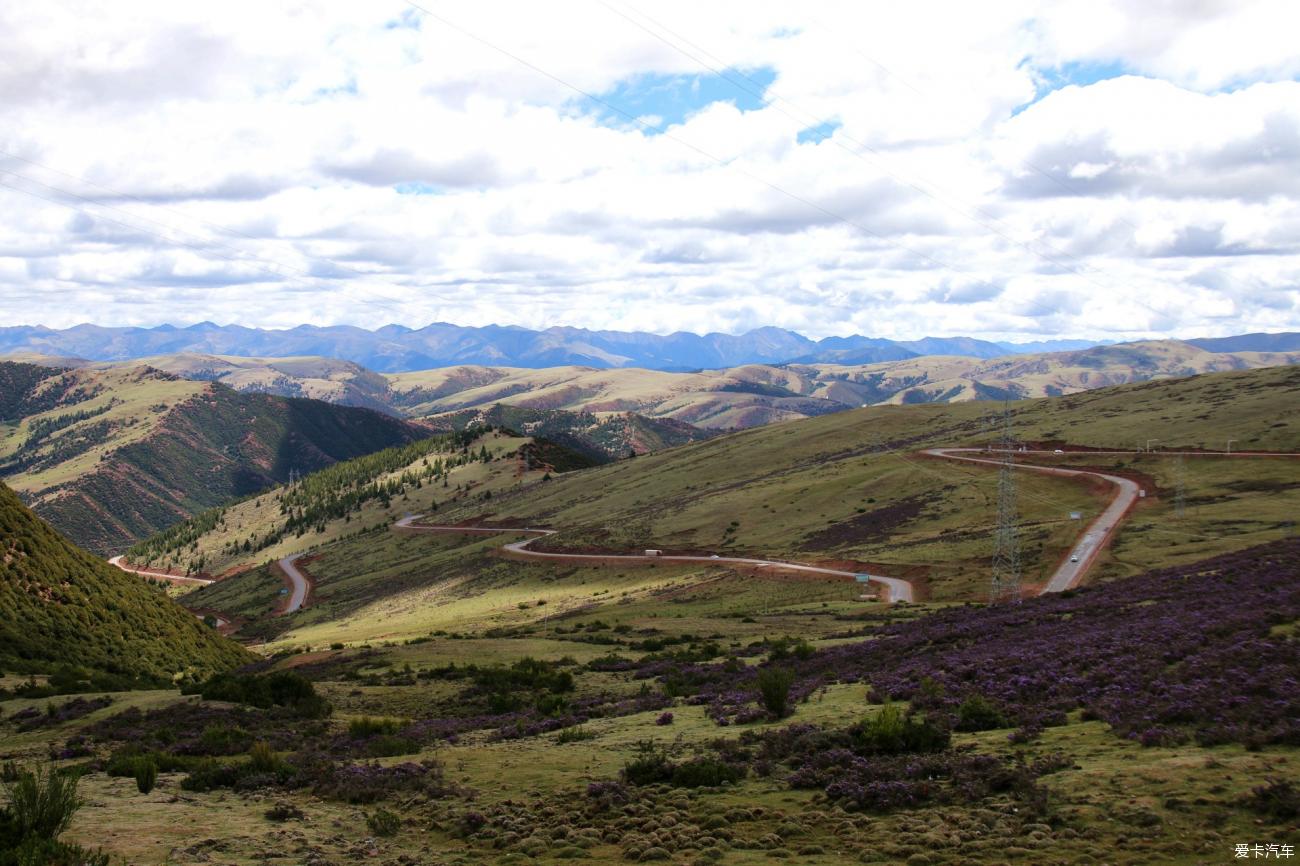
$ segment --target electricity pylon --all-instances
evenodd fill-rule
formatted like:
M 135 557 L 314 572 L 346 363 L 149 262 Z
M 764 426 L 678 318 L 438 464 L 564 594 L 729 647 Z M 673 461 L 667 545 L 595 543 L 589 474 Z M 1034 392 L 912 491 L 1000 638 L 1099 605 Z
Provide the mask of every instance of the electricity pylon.
M 992 577 L 990 595 L 990 605 L 1005 602 L 1019 602 L 1021 598 L 1021 566 L 1016 484 L 1014 474 L 1014 447 L 1011 433 L 1010 410 L 1004 407 L 1002 443 L 1003 454 L 998 483 L 998 522 L 992 566 Z

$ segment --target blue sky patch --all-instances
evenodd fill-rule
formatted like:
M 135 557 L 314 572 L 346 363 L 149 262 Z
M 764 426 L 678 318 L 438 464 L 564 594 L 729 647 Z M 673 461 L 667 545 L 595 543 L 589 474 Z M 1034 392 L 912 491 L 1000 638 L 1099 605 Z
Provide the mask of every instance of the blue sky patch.
M 653 73 L 638 75 L 620 82 L 613 88 L 597 95 L 601 100 L 633 116 L 649 119 L 661 127 L 679 124 L 707 106 L 716 102 L 731 102 L 742 112 L 756 110 L 764 105 L 763 94 L 775 79 L 775 71 L 768 66 L 744 71 L 726 70 L 725 77 L 713 73 L 672 75 Z M 607 106 L 595 103 L 595 115 L 603 125 L 624 127 L 631 121 Z
M 819 124 L 805 128 L 797 134 L 796 139 L 798 144 L 810 142 L 816 144 L 828 138 L 843 125 L 837 120 L 829 120 Z
M 1105 80 L 1133 73 L 1119 61 L 1070 61 L 1059 66 L 1034 69 L 1037 85 L 1034 99 L 1012 110 L 1013 117 L 1052 92 L 1071 85 L 1085 86 Z
M 401 195 L 441 195 L 445 193 L 445 188 L 441 185 L 422 182 L 405 182 L 394 185 L 394 190 Z

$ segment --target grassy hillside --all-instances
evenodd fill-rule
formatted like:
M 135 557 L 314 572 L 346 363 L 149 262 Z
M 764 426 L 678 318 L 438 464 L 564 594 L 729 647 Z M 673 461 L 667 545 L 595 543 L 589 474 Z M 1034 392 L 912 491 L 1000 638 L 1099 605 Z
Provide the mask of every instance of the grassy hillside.
M 331 719 L 294 718 L 290 709 L 187 700 L 161 691 L 132 693 L 106 709 L 62 704 L 42 728 L 6 728 L 6 748 L 26 758 L 80 744 L 104 762 L 86 762 L 81 791 L 98 807 L 79 812 L 66 838 L 104 846 L 140 866 L 206 859 L 217 848 L 224 862 L 264 862 L 283 855 L 287 833 L 315 861 L 429 862 L 439 857 L 465 864 L 584 862 L 875 864 L 1210 863 L 1231 860 L 1235 839 L 1291 839 L 1294 829 L 1297 700 L 1295 692 L 1298 543 L 1294 540 L 1120 582 L 1112 587 L 994 608 L 962 607 L 924 617 L 793 592 L 778 610 L 709 586 L 603 606 L 535 627 L 434 634 L 425 640 L 285 655 L 275 666 L 307 677 L 335 709 Z M 138 794 L 129 761 L 143 752 L 161 769 L 155 794 Z M 838 635 L 804 643 L 771 638 L 781 625 L 802 636 Z M 32 713 L 29 701 L 5 704 L 6 720 Z M 783 707 L 770 700 L 774 680 L 787 684 Z M 476 605 L 468 592 L 449 606 Z
M 137 565 L 219 575 L 315 547 L 375 525 L 384 526 L 406 513 L 438 510 L 439 504 L 501 490 L 555 470 L 554 466 L 537 458 L 538 446 L 533 439 L 481 428 L 471 431 L 439 435 L 334 464 L 289 485 L 277 486 L 245 500 L 204 511 L 130 547 L 126 559 Z M 568 458 L 583 467 L 593 462 L 569 453 Z
M 239 646 L 224 638 L 140 578 L 124 573 L 69 543 L 27 509 L 7 487 L 0 487 L 0 670 L 25 672 L 47 670 L 61 664 L 136 677 L 166 679 L 177 673 L 209 674 L 249 661 L 249 656 Z
M 286 480 L 291 470 L 301 473 L 428 435 L 424 428 L 367 410 L 308 400 L 239 393 L 218 384 L 189 381 L 153 369 L 63 370 L 0 362 L 0 372 L 16 384 L 6 398 L 9 422 L 0 431 L 0 473 L 40 514 L 75 541 L 99 554 L 113 552 L 203 509 Z
M 1211 372 L 1300 363 L 1298 353 L 1252 353 L 1216 354 L 1179 341 L 1154 341 L 1092 348 L 1080 351 L 1017 356 L 992 360 L 935 356 L 856 366 L 790 364 L 779 366 L 754 365 L 694 373 L 672 373 L 635 369 L 599 370 L 574 366 L 541 370 L 481 367 L 459 367 L 390 375 L 393 404 L 409 414 L 420 415 L 503 403 L 537 409 L 563 409 L 588 412 L 629 411 L 715 429 L 744 428 L 869 405 L 936 403 L 1009 399 L 1070 394 L 1113 385 Z
M 996 470 L 915 456 L 923 446 L 990 442 L 986 404 L 953 404 L 869 408 L 751 430 L 546 480 L 508 477 L 494 483 L 490 500 L 474 489 L 438 499 L 440 522 L 493 520 L 561 530 L 539 545 L 556 549 L 626 551 L 654 547 L 672 551 L 760 555 L 850 567 L 913 580 L 923 598 L 938 602 L 984 598 L 996 519 Z M 377 515 L 362 520 L 363 536 L 331 531 L 312 540 L 320 556 L 310 564 L 323 598 L 337 591 L 349 598 L 347 605 L 277 622 L 286 640 L 333 640 L 344 634 L 410 638 L 438 628 L 509 627 L 620 598 L 632 606 L 647 592 L 673 592 L 703 582 L 740 597 L 772 592 L 774 583 L 720 576 L 717 569 L 630 570 L 621 575 L 484 559 L 512 536 L 478 537 L 462 550 L 426 536 L 411 539 L 387 532 Z M 1092 577 L 1104 581 L 1271 541 L 1288 533 L 1300 500 L 1300 466 L 1291 462 L 1202 458 L 1176 459 L 1158 452 L 1111 455 L 1071 453 L 1034 460 L 1122 472 L 1141 480 L 1148 494 Z M 1300 450 L 1300 432 L 1278 419 L 1278 407 L 1300 400 L 1300 368 L 1271 368 L 1125 386 L 1012 405 L 1015 436 L 1049 448 L 1062 444 L 1131 449 L 1153 437 L 1170 447 L 1215 446 L 1218 437 L 1235 437 L 1234 449 Z M 1066 479 L 1023 473 L 1018 480 L 1025 580 L 1030 586 L 1045 579 L 1082 529 L 1069 513 L 1095 516 L 1109 492 Z M 250 574 L 202 591 L 205 605 L 255 618 L 272 609 L 280 583 L 271 575 Z M 1174 500 L 1181 470 L 1185 506 L 1179 518 Z M 832 598 L 847 599 L 848 589 L 828 585 Z M 410 511 L 426 510 L 419 494 L 412 494 Z M 556 606 L 517 605 L 546 597 Z M 476 600 L 469 608 L 456 601 L 462 594 Z M 199 541 L 208 550 L 221 536 Z
M 487 409 L 469 409 L 429 417 L 425 420 L 433 427 L 461 430 L 484 425 L 510 429 L 531 436 L 541 437 L 603 462 L 633 454 L 638 455 L 709 438 L 716 434 L 673 419 L 654 419 L 632 413 L 616 413 L 596 415 L 590 413 L 534 409 L 498 403 Z
M 317 398 L 347 405 L 367 406 L 410 418 L 492 408 L 498 403 L 542 412 L 567 411 L 605 416 L 626 413 L 676 421 L 713 430 L 739 429 L 870 405 L 1016 399 L 1070 394 L 1114 385 L 1213 372 L 1297 364 L 1300 352 L 1211 351 L 1188 342 L 1165 340 L 1092 347 L 1084 350 L 1005 356 L 988 360 L 963 356 L 927 356 L 867 364 L 791 363 L 777 365 L 755 364 L 686 373 L 631 368 L 607 369 L 564 365 L 545 369 L 468 365 L 382 375 L 351 362 L 319 357 L 250 358 L 188 353 L 147 358 L 150 365 L 197 381 L 219 381 L 238 390 Z M 96 363 L 102 369 L 130 368 L 139 362 Z

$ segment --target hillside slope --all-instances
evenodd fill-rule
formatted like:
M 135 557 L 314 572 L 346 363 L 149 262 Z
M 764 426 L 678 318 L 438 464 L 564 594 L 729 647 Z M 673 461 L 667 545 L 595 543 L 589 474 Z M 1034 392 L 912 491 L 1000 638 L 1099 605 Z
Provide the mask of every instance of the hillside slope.
M 1264 342 L 1248 337 L 1223 342 L 1162 340 L 1090 347 L 1078 350 L 1011 354 L 997 352 L 996 346 L 963 339 L 915 341 L 914 349 L 949 352 L 916 357 L 910 352 L 882 357 L 872 345 L 860 346 L 864 338 L 827 338 L 833 348 L 784 365 L 751 364 L 690 372 L 671 372 L 631 367 L 559 366 L 548 368 L 466 365 L 382 375 L 352 362 L 321 357 L 251 358 L 188 353 L 150 357 L 149 365 L 194 380 L 220 382 L 240 391 L 317 398 L 344 405 L 369 407 L 398 416 L 415 417 L 489 410 L 498 403 L 539 411 L 603 415 L 630 413 L 715 430 L 741 429 L 869 405 L 996 400 L 1070 394 L 1106 386 L 1219 371 L 1300 363 L 1300 353 L 1281 335 L 1264 335 Z M 104 370 L 135 369 L 135 362 L 97 362 L 91 366 Z M 1227 347 L 1274 346 L 1277 351 L 1227 351 Z M 28 357 L 34 362 L 58 367 L 60 359 Z
M 153 369 L 63 370 L 0 362 L 0 373 L 18 384 L 5 399 L 9 422 L 0 432 L 0 472 L 35 510 L 76 542 L 99 554 L 115 552 L 197 511 L 288 479 L 290 471 L 302 473 L 428 435 L 427 429 L 365 409 L 345 407 L 319 401 L 239 393 L 218 384 L 184 380 Z
M 252 657 L 148 584 L 109 565 L 68 542 L 24 506 L 10 489 L 0 484 L 0 642 L 0 670 L 40 671 L 62 663 L 143 678 L 169 678 L 180 671 L 206 674 L 248 662 Z
M 635 369 L 606 370 L 581 367 L 560 367 L 543 370 L 462 366 L 390 376 L 393 404 L 407 414 L 418 416 L 505 403 L 528 408 L 588 412 L 630 412 L 682 421 L 710 429 L 740 429 L 868 405 L 934 403 L 1055 396 L 1157 378 L 1300 363 L 1300 353 L 1215 353 L 1178 341 L 1153 341 L 1092 348 L 1078 351 L 1012 356 L 988 360 L 958 356 L 930 356 L 865 365 L 792 364 L 781 366 L 753 365 L 693 373 L 674 373 Z

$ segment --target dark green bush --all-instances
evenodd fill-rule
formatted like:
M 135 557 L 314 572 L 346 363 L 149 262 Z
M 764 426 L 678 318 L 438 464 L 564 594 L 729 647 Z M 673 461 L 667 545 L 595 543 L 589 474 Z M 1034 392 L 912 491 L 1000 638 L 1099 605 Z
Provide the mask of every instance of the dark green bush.
M 134 777 L 140 794 L 147 794 L 152 791 L 156 783 L 158 772 L 157 764 L 150 757 L 140 757 L 135 760 Z
M 727 782 L 735 782 L 743 779 L 746 773 L 745 767 L 730 764 L 714 758 L 700 757 L 675 766 L 672 771 L 670 781 L 673 786 L 690 788 L 703 787 L 715 787 Z
M 652 743 L 644 742 L 638 744 L 638 755 L 625 765 L 621 773 L 623 780 L 632 785 L 646 785 L 671 781 L 674 768 L 665 753 Z
M 322 718 L 330 714 L 331 708 L 327 701 L 318 695 L 310 681 L 292 671 L 281 671 L 268 674 L 249 674 L 227 673 L 211 677 L 195 689 L 186 689 L 183 693 L 198 693 L 206 700 L 217 700 L 249 705 L 265 709 L 275 706 L 285 707 L 301 718 Z
M 768 667 L 758 670 L 757 683 L 763 707 L 775 717 L 782 718 L 789 714 L 789 693 L 794 681 L 794 673 L 787 668 Z
M 950 735 L 947 731 L 925 719 L 906 716 L 898 706 L 885 706 L 880 712 L 864 721 L 851 730 L 855 751 L 864 754 L 892 754 L 941 751 L 949 745 Z
M 381 807 L 367 816 L 366 821 L 368 829 L 377 836 L 384 837 L 391 837 L 399 831 L 401 823 L 400 816 Z
M 975 694 L 966 698 L 958 707 L 955 729 L 964 732 L 976 732 L 1010 727 L 1011 723 L 994 703 L 981 695 Z

